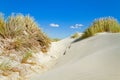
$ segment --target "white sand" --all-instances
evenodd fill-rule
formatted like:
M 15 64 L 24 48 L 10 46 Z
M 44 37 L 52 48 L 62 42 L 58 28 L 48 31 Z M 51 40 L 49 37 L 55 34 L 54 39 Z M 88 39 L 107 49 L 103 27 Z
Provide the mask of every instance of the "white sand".
M 65 39 L 58 42 L 53 42 L 51 45 L 51 47 L 48 53 L 46 54 L 39 54 L 37 55 L 40 63 L 43 65 L 45 65 L 48 69 L 52 67 L 53 67 L 54 63 L 55 65 L 57 61 L 56 61 L 60 56 L 64 56 L 62 55 L 66 49 L 70 44 L 73 40 L 74 39 L 68 38 Z
M 63 54 L 67 46 L 69 47 L 71 40 L 69 39 L 66 40 L 66 39 L 60 42 L 56 43 L 56 45 L 53 45 L 50 54 L 56 54 L 56 57 L 60 55 L 62 56 L 57 60 L 57 61 L 56 65 L 50 70 L 40 75 L 35 75 L 29 80 L 120 80 L 120 34 L 115 34 L 107 33 L 105 34 L 99 34 L 96 36 L 83 40 L 80 41 L 72 44 L 70 48 L 71 49 L 67 48 L 66 54 L 64 56 Z

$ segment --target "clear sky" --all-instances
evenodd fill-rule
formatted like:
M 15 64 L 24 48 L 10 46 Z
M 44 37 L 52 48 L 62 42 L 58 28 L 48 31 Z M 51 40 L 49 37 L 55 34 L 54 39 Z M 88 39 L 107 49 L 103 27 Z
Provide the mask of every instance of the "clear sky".
M 120 0 L 0 0 L 0 12 L 4 13 L 6 17 L 12 13 L 16 13 L 29 14 L 34 17 L 36 21 L 40 24 L 40 28 L 42 28 L 45 33 L 49 36 L 53 38 L 64 38 L 76 32 L 83 32 L 91 23 L 95 18 L 110 16 L 112 16 L 116 18 L 120 21 Z

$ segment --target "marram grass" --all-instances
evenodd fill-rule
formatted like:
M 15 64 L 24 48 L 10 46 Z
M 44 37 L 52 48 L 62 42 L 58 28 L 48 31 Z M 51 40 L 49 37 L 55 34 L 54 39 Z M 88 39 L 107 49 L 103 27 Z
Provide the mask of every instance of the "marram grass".
M 81 38 L 83 39 L 94 35 L 97 33 L 104 32 L 117 33 L 119 33 L 120 31 L 120 25 L 117 20 L 112 17 L 103 17 L 105 18 L 100 18 L 95 20 L 89 28 L 85 30 L 85 31 Z
M 11 15 L 7 18 L 5 19 L 3 15 L 1 13 L 0 18 L 0 40 L 2 40 L 4 44 L 2 45 L 4 48 L 4 52 L 2 52 L 6 54 L 10 54 L 13 52 L 9 52 L 13 50 L 20 52 L 21 52 L 22 55 L 26 55 L 27 56 L 23 57 L 22 61 L 25 62 L 26 62 L 29 57 L 28 53 L 30 49 L 33 53 L 38 52 L 41 50 L 44 54 L 45 51 L 46 53 L 49 48 L 51 41 L 45 33 L 43 33 L 39 27 L 39 26 L 34 19 L 35 18 L 30 17 L 29 15 L 25 15 L 25 16 L 21 14 Z
M 79 38 L 80 37 L 79 33 L 76 33 L 72 35 L 71 38 Z

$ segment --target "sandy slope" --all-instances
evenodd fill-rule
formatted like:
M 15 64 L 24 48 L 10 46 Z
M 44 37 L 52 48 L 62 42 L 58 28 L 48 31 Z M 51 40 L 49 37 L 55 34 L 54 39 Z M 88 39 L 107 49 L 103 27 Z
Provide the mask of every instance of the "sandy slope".
M 69 47 L 70 44 L 68 44 L 68 47 L 65 55 L 61 56 L 58 60 L 54 68 L 45 73 L 41 75 L 37 75 L 31 78 L 31 80 L 120 80 L 120 34 L 112 34 L 108 33 L 106 34 L 100 34 L 96 36 L 83 40 L 77 42 L 72 44 L 70 48 Z M 60 45 L 59 46 L 55 46 L 57 51 L 59 49 Z M 59 53 L 62 55 L 63 53 L 64 52 Z M 64 42 L 65 41 L 61 42 L 64 43 Z M 66 41 L 65 42 L 66 44 Z

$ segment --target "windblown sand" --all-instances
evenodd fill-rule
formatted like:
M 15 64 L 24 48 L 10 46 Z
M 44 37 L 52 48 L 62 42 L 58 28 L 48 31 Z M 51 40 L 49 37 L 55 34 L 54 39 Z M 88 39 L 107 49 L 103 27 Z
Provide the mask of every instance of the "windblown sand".
M 99 34 L 93 37 L 88 38 L 71 44 L 72 40 L 68 38 L 68 39 L 63 40 L 54 44 L 53 44 L 51 49 L 50 54 L 55 54 L 56 56 L 56 58 L 58 58 L 54 67 L 48 71 L 47 71 L 40 75 L 33 75 L 30 80 L 120 80 L 120 34 L 116 33 L 115 34 L 109 33 L 105 33 L 107 34 Z

